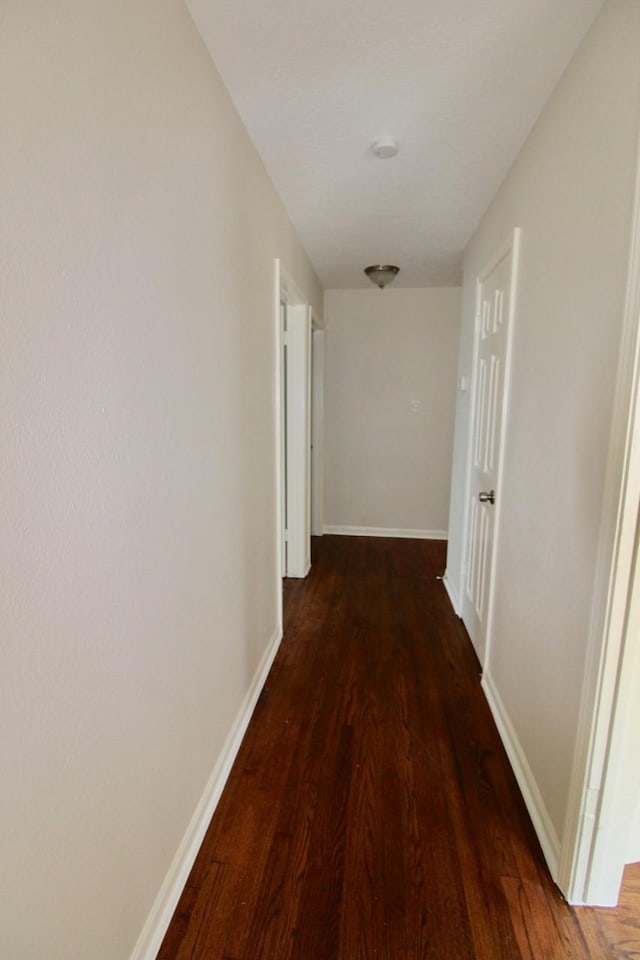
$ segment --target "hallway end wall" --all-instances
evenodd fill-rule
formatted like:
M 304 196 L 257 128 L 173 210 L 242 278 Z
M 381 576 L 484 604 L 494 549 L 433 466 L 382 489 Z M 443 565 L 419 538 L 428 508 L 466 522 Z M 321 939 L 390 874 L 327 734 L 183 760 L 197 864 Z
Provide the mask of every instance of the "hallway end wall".
M 368 532 L 423 536 L 446 536 L 448 513 L 460 314 L 460 288 L 392 289 L 381 290 L 328 290 L 325 294 L 325 529 L 331 532 Z

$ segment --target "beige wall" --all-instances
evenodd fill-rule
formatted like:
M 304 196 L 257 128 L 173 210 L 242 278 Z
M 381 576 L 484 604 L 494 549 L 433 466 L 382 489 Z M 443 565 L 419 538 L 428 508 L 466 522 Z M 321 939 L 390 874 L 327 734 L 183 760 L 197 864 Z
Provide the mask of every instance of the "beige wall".
M 482 221 L 466 253 L 460 374 L 471 374 L 475 278 L 515 225 L 522 228 L 521 266 L 514 334 L 513 368 L 502 499 L 502 522 L 498 541 L 494 633 L 487 666 L 531 774 L 552 831 L 562 839 L 589 629 L 612 406 L 624 300 L 640 104 L 640 5 L 634 0 L 610 0 L 555 90 L 512 169 Z M 456 591 L 460 586 L 469 395 L 459 395 L 455 444 L 448 571 Z
M 459 288 L 391 289 L 335 290 L 325 292 L 326 353 L 325 376 L 325 525 L 410 530 L 447 531 L 460 310 Z
M 181 0 L 59 0 L 55 3 L 8 0 L 2 6 L 0 41 L 0 318 L 0 491 L 3 525 L 0 552 L 2 666 L 0 672 L 0 955 L 13 960 L 118 960 L 129 957 L 277 623 L 274 426 L 274 258 L 278 255 L 321 313 L 321 289 Z

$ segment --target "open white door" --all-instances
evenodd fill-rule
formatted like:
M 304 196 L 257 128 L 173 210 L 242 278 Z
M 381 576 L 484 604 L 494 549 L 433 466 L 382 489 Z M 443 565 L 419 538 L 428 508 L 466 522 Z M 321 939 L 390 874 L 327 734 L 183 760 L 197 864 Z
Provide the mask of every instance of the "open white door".
M 500 479 L 508 381 L 509 337 L 514 303 L 515 269 L 519 233 L 516 229 L 513 236 L 477 281 L 476 322 L 476 335 L 470 444 L 467 517 L 462 616 L 481 664 L 484 665 L 490 623 L 494 562 L 494 543 L 500 496 Z
M 307 305 L 286 306 L 286 333 L 284 339 L 285 359 L 284 363 L 286 388 L 285 466 L 286 480 L 286 564 L 283 575 L 300 578 L 306 577 L 311 565 L 311 337 L 311 311 Z

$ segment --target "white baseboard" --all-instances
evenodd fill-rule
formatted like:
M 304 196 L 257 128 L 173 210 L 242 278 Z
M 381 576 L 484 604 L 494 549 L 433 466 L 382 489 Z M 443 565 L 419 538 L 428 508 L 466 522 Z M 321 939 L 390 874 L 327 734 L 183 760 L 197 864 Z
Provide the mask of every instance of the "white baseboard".
M 456 592 L 450 579 L 447 575 L 447 571 L 446 570 L 442 581 L 450 600 L 454 612 L 459 618 L 461 615 L 461 608 L 457 592 Z
M 155 960 L 224 787 L 262 689 L 278 649 L 282 636 L 279 627 L 271 638 L 233 725 L 180 845 L 176 853 L 131 956 L 130 960 Z
M 485 671 L 482 681 L 482 686 L 505 749 L 530 816 L 553 880 L 557 878 L 560 853 L 560 842 L 545 805 L 521 744 L 490 673 Z
M 324 534 L 355 536 L 412 539 L 443 540 L 448 539 L 448 531 L 438 530 L 406 529 L 333 525 L 324 525 Z

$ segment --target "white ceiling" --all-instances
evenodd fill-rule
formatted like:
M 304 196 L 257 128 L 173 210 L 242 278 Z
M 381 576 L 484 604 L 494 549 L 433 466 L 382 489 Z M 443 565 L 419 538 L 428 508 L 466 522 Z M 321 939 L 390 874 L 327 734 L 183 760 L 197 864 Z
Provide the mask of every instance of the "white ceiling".
M 188 0 L 188 5 L 237 108 L 265 164 L 325 288 L 353 288 L 370 286 L 361 270 L 370 263 L 396 263 L 402 270 L 394 285 L 415 287 L 459 284 L 463 250 L 563 70 L 603 3 L 598 0 L 312 0 Z M 397 138 L 401 150 L 395 159 L 378 161 L 370 151 L 371 142 L 384 135 Z

